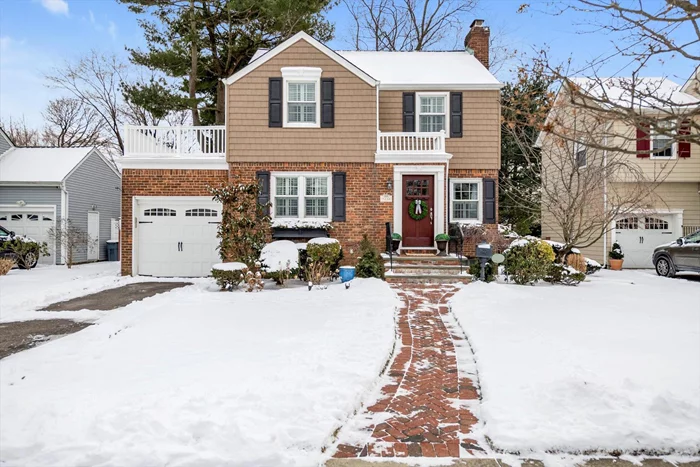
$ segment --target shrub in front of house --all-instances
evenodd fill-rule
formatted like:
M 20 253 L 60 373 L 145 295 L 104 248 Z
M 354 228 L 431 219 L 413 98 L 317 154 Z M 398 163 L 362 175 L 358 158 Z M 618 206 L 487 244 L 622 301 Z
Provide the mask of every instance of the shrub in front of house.
M 31 268 L 41 256 L 48 256 L 49 254 L 48 246 L 46 242 L 39 243 L 26 237 L 16 236 L 0 244 L 0 249 L 13 253 L 17 264 L 22 269 L 31 269 Z
M 230 263 L 223 263 L 215 264 L 212 268 L 212 274 L 218 286 L 223 290 L 227 290 L 232 291 L 238 288 L 239 284 L 243 282 L 246 277 L 248 270 L 247 266 L 243 263 L 237 262 L 232 262 Z
M 496 279 L 497 271 L 498 268 L 496 264 L 489 260 L 485 266 L 485 282 L 489 283 Z M 469 268 L 469 274 L 472 275 L 475 280 L 480 280 L 481 272 L 481 265 L 479 260 L 471 261 Z
M 586 272 L 585 270 L 586 275 L 590 275 L 594 274 L 600 270 L 601 268 L 602 270 L 602 265 L 596 261 L 589 258 L 584 258 L 586 265 Z
M 297 276 L 299 272 L 299 260 L 300 252 L 296 244 L 288 240 L 280 240 L 269 243 L 263 247 L 260 257 L 261 268 L 264 273 L 264 277 L 270 279 L 274 280 L 277 285 L 284 286 L 286 281 Z
M 365 234 L 360 244 L 360 258 L 358 261 L 356 268 L 356 276 L 362 278 L 377 278 L 384 279 L 384 263 L 380 254 Z
M 307 244 L 305 261 L 302 266 L 304 270 L 303 275 L 305 279 L 314 284 L 319 284 L 323 279 L 328 278 L 332 279 L 338 276 L 340 262 L 343 256 L 340 244 L 336 239 L 323 237 L 311 239 Z
M 555 255 L 551 245 L 538 239 L 525 237 L 514 241 L 505 253 L 505 273 L 508 278 L 517 284 L 523 285 L 535 283 L 545 279 L 548 275 L 550 271 L 550 267 L 555 259 Z
M 550 266 L 548 275 L 543 279 L 546 281 L 555 284 L 572 285 L 576 285 L 585 280 L 585 273 L 579 271 L 570 265 L 557 263 L 552 263 Z

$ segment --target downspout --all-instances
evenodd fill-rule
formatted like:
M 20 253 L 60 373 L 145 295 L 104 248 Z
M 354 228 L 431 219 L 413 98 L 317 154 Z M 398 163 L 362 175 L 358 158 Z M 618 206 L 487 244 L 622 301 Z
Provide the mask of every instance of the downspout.
M 603 172 L 604 177 L 603 182 L 603 200 L 604 216 L 606 216 L 607 210 L 607 166 L 607 149 L 603 149 L 603 165 L 604 163 Z M 607 254 L 608 250 L 607 246 L 608 226 L 605 227 L 603 238 L 603 267 L 606 267 L 608 261 Z M 603 139 L 604 148 L 607 148 L 608 137 L 606 132 Z M 610 124 L 608 130 L 612 128 L 612 124 Z
M 69 209 L 68 208 L 69 197 L 68 196 L 68 192 L 66 188 L 65 179 L 61 184 L 61 211 L 60 215 L 61 217 L 60 222 L 58 225 L 59 232 L 63 230 L 66 222 L 67 222 Z M 60 264 L 65 264 L 66 252 L 65 242 L 61 241 Z

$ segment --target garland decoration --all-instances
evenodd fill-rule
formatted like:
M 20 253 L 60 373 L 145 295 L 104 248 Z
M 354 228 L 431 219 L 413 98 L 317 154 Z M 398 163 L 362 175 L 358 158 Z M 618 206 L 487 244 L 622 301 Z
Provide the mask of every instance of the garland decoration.
M 413 200 L 409 205 L 408 210 L 409 216 L 414 220 L 419 221 L 425 218 L 428 214 L 429 209 L 427 203 L 423 200 Z

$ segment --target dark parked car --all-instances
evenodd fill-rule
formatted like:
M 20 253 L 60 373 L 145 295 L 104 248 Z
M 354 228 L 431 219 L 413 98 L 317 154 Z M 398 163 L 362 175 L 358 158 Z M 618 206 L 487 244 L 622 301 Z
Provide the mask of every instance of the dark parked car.
M 37 264 L 41 253 L 38 248 L 34 251 L 29 251 L 24 257 L 24 261 L 21 261 L 17 256 L 17 254 L 10 249 L 6 247 L 5 243 L 17 240 L 22 241 L 33 241 L 31 238 L 20 235 L 15 235 L 14 231 L 10 231 L 0 225 L 0 258 L 10 258 L 16 261 L 20 267 L 30 268 L 34 268 Z
M 661 276 L 673 277 L 676 272 L 685 271 L 691 271 L 700 272 L 700 229 L 696 232 L 685 237 L 679 238 L 676 242 L 669 244 L 660 246 L 655 249 L 653 255 L 653 261 L 657 274 Z

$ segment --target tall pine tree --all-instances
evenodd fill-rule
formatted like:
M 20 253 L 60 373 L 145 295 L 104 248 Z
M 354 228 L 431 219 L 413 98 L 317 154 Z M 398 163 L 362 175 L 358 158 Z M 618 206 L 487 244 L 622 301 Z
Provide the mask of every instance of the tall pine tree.
M 140 16 L 139 23 L 143 30 L 148 45 L 145 50 L 130 49 L 131 59 L 134 63 L 163 73 L 169 80 L 163 78 L 124 87 L 127 99 L 156 113 L 191 109 L 193 124 L 223 124 L 225 112 L 225 85 L 220 81 L 246 66 L 257 49 L 273 47 L 302 29 L 321 41 L 331 40 L 334 28 L 323 16 L 332 0 L 118 0 Z

